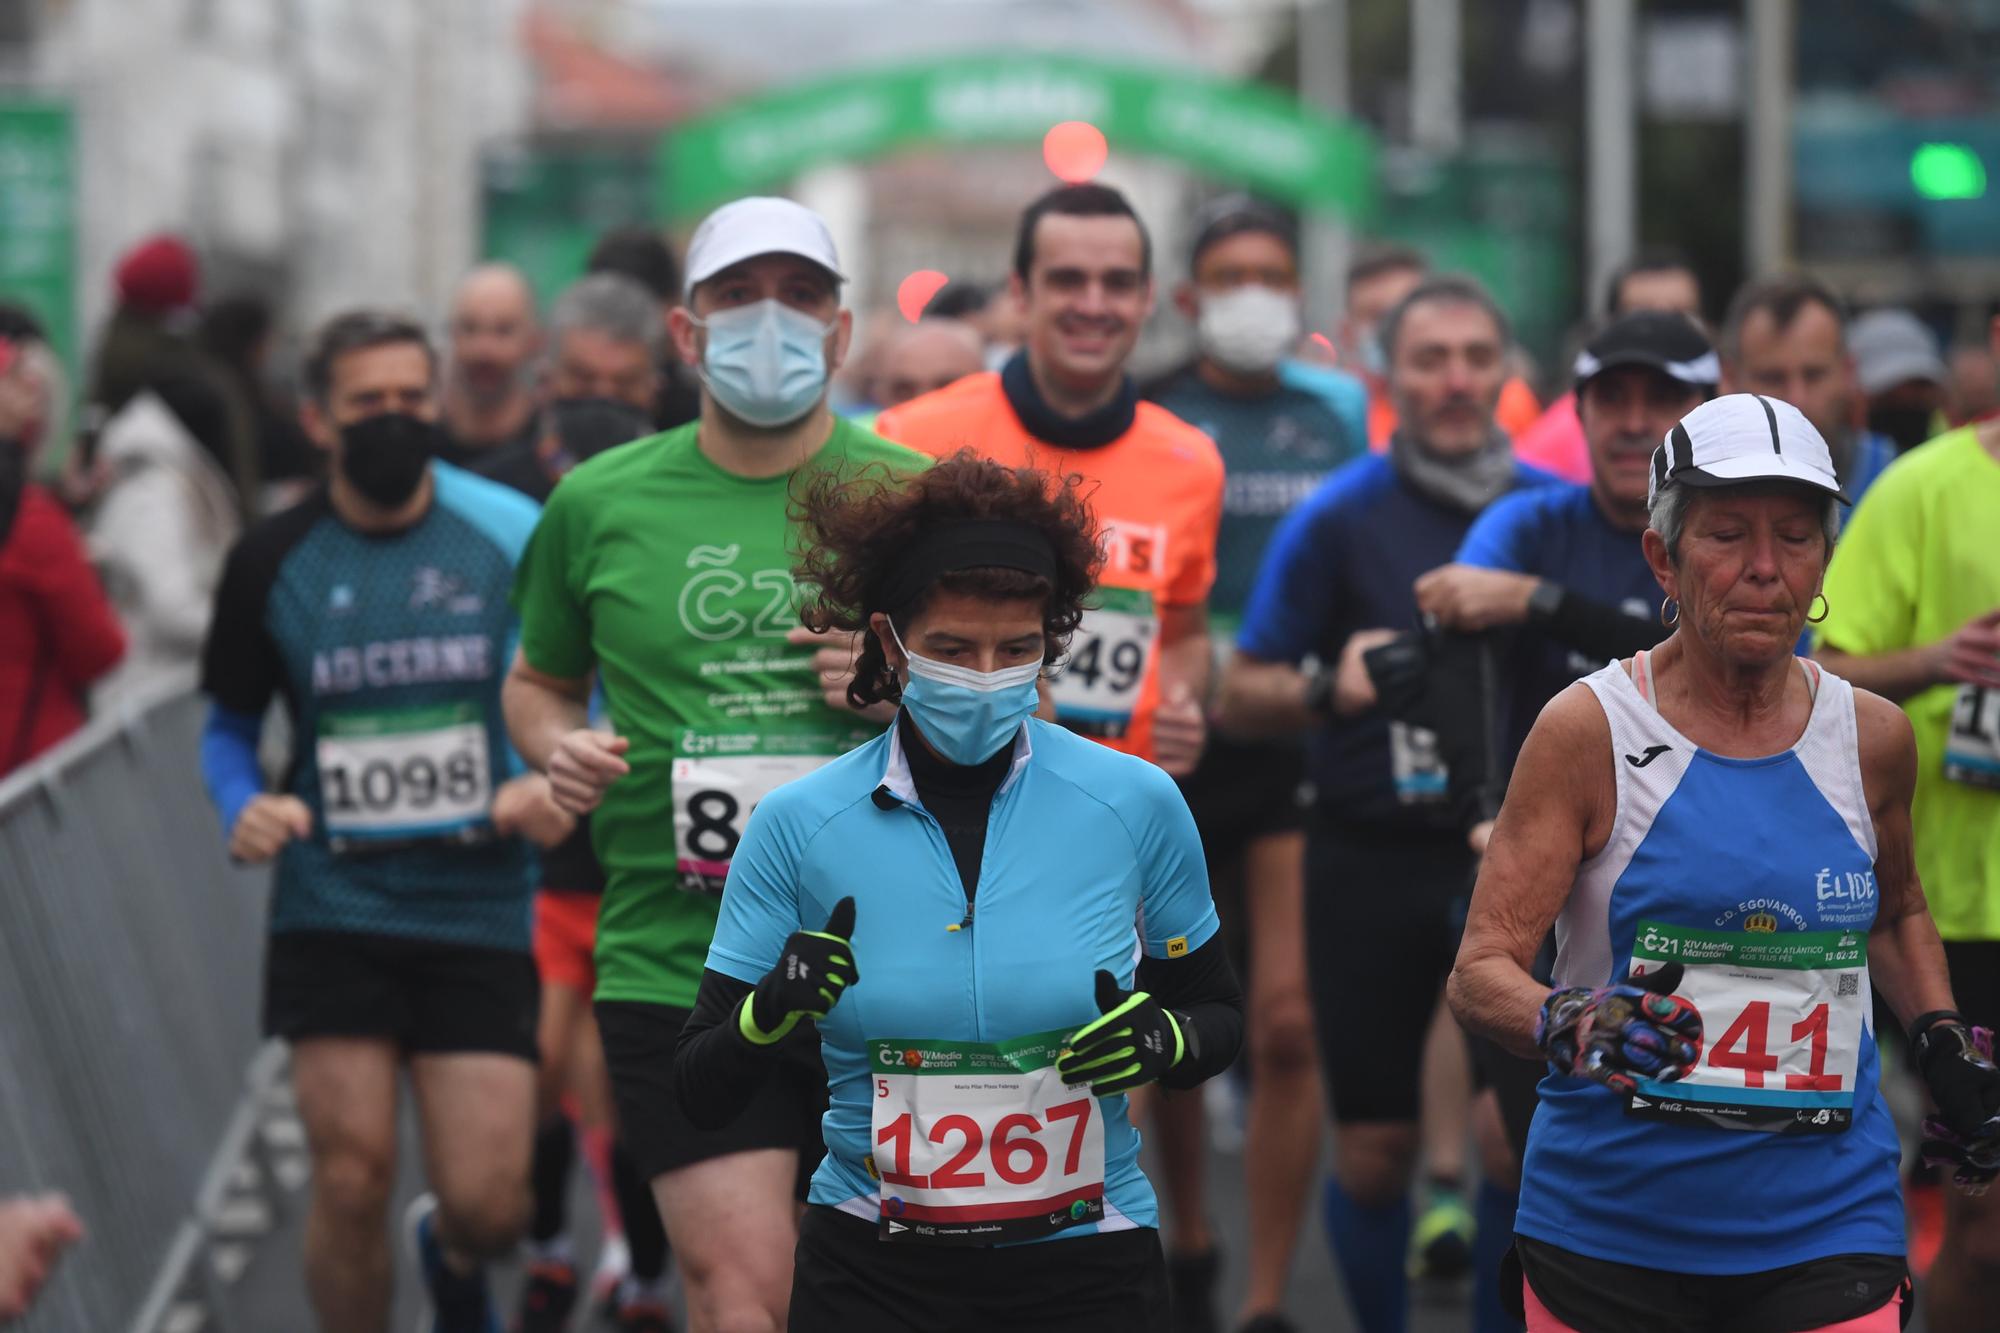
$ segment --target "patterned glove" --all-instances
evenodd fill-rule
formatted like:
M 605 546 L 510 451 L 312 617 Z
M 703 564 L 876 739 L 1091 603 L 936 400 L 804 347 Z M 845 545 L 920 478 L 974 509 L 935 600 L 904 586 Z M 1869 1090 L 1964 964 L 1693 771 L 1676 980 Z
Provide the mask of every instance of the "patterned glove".
M 1534 1038 L 1556 1073 L 1595 1080 L 1624 1095 L 1636 1091 L 1636 1075 L 1670 1082 L 1686 1076 L 1698 1064 L 1703 1046 L 1703 1023 L 1700 1013 L 1689 1001 L 1673 993 L 1683 978 L 1683 965 L 1670 962 L 1654 972 L 1629 982 L 1600 988 L 1574 987 L 1553 989 L 1543 1004 Z
M 787 939 L 781 959 L 758 983 L 756 989 L 738 1008 L 738 1028 L 753 1045 L 772 1045 L 786 1037 L 801 1017 L 824 1018 L 848 987 L 859 980 L 850 942 L 856 915 L 854 899 L 846 896 L 835 905 L 823 931 L 797 931 Z
M 1989 1029 L 1950 1022 L 1928 1025 L 1920 1018 L 1913 1036 L 1919 1064 L 1938 1111 L 1924 1121 L 1920 1156 L 1927 1167 L 1952 1166 L 1954 1185 L 1967 1195 L 1983 1195 L 2000 1172 L 2000 1073 L 1993 1062 L 1993 1034 Z
M 1095 972 L 1095 997 L 1102 1016 L 1075 1032 L 1057 1059 L 1056 1069 L 1067 1085 L 1087 1083 L 1095 1096 L 1112 1096 L 1156 1080 L 1178 1064 L 1186 1050 L 1182 1029 L 1175 1016 L 1145 991 L 1125 992 L 1110 972 L 1100 969 Z

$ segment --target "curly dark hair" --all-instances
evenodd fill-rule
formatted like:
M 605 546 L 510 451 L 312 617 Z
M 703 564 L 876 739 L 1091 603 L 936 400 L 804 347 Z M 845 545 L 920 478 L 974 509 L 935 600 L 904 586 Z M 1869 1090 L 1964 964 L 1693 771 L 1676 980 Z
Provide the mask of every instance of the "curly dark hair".
M 812 630 L 866 631 L 873 611 L 892 612 L 899 632 L 924 611 L 930 590 L 902 608 L 872 605 L 877 591 L 922 534 L 939 522 L 960 519 L 1003 519 L 1031 525 L 1046 534 L 1055 556 L 1056 579 L 1002 567 L 980 567 L 942 573 L 930 588 L 992 599 L 1042 598 L 1046 664 L 1056 663 L 1067 650 L 1103 562 L 1098 531 L 1078 475 L 1058 477 L 1030 467 L 1009 468 L 965 450 L 914 476 L 900 479 L 876 471 L 848 477 L 829 471 L 814 474 L 794 496 L 792 508 L 802 545 L 793 573 L 807 594 L 800 618 Z M 876 635 L 865 634 L 847 698 L 856 708 L 899 699 L 902 692 Z

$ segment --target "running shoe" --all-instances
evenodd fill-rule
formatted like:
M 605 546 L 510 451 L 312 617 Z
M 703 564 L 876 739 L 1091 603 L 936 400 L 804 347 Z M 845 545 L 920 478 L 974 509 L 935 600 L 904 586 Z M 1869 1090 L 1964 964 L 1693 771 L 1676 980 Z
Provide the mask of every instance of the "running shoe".
M 436 1197 L 426 1192 L 412 1201 L 404 1215 L 405 1234 L 423 1280 L 427 1307 L 418 1325 L 418 1333 L 501 1333 L 501 1325 L 494 1314 L 483 1270 L 468 1277 L 452 1273 L 444 1262 L 443 1250 L 436 1237 L 435 1222 L 438 1207 Z
M 1433 1195 L 1429 1205 L 1412 1229 L 1407 1272 L 1412 1279 L 1455 1280 L 1470 1271 L 1475 1224 L 1472 1214 L 1458 1193 L 1440 1190 Z
M 623 1303 L 616 1317 L 614 1328 L 620 1333 L 674 1333 L 672 1320 L 667 1308 L 643 1298 L 634 1298 Z
M 628 1245 L 623 1235 L 609 1235 L 602 1243 L 595 1272 L 591 1280 L 591 1303 L 606 1323 L 615 1323 L 623 1296 L 623 1284 L 630 1271 L 630 1254 Z
M 539 1260 L 528 1264 L 512 1333 L 564 1333 L 579 1296 L 579 1275 L 574 1264 L 561 1260 Z

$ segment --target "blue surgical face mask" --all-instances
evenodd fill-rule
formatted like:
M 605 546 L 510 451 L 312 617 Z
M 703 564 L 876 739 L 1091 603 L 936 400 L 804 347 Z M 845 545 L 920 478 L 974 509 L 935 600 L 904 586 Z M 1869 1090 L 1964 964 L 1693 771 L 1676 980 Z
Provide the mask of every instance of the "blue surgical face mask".
M 913 655 L 903 644 L 892 623 L 890 632 L 908 660 L 908 678 L 901 701 L 929 744 L 950 763 L 969 767 L 987 760 L 1013 739 L 1023 722 L 1035 712 L 1039 699 L 1036 681 L 1042 667 L 1040 660 L 989 673 Z
M 772 428 L 789 424 L 804 416 L 824 398 L 828 377 L 826 341 L 832 327 L 774 298 L 720 311 L 693 322 L 708 332 L 699 373 L 701 380 L 724 410 L 753 426 Z

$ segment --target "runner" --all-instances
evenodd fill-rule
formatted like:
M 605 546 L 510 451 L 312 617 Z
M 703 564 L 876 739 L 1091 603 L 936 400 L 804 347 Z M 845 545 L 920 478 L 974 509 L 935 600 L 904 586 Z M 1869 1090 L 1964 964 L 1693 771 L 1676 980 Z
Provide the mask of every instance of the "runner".
M 640 225 L 615 229 L 601 237 L 587 260 L 588 273 L 618 273 L 638 281 L 654 298 L 663 335 L 658 366 L 658 391 L 651 410 L 656 428 L 664 431 L 697 419 L 700 408 L 700 380 L 675 354 L 670 331 L 672 311 L 683 303 L 684 288 L 681 267 L 670 245 L 651 227 Z
M 1296 1326 L 1281 1312 L 1303 1211 L 1319 1157 L 1321 1107 L 1303 948 L 1304 750 L 1297 742 L 1245 742 L 1213 734 L 1199 767 L 1182 785 L 1197 822 L 1233 959 L 1249 979 L 1249 1095 L 1244 1157 L 1249 1221 L 1245 1248 L 1249 1280 L 1236 1325 L 1259 1333 L 1281 1333 Z M 1211 601 L 1219 659 L 1225 659 L 1266 547 L 1280 520 L 1338 465 L 1366 450 L 1318 396 L 1280 383 L 1280 363 L 1297 342 L 1301 321 L 1296 227 L 1284 214 L 1242 196 L 1225 196 L 1197 217 L 1188 282 L 1176 294 L 1176 306 L 1196 325 L 1199 356 L 1144 392 L 1213 439 L 1221 449 L 1228 476 Z M 1176 1329 L 1196 1333 L 1216 1327 L 1214 1282 L 1219 1266 L 1206 1209 L 1207 1144 L 1200 1096 L 1167 1094 L 1153 1123 L 1162 1149 Z
M 702 370 L 705 397 L 699 422 L 607 453 L 578 468 L 557 487 L 522 565 L 516 592 L 523 616 L 522 644 L 507 691 L 507 717 L 524 756 L 549 773 L 567 809 L 593 815 L 593 840 L 608 877 L 596 936 L 596 1014 L 625 1141 L 653 1191 L 680 1263 L 695 1330 L 782 1328 L 795 1234 L 793 1195 L 821 1154 L 816 1118 L 824 1102 L 824 1076 L 809 1032 L 787 1047 L 781 1068 L 742 1116 L 721 1130 L 696 1130 L 671 1090 L 671 1054 L 695 999 L 726 873 L 750 810 L 764 794 L 868 738 L 871 725 L 822 705 L 809 654 L 785 644 L 794 615 L 786 506 L 800 478 L 856 467 L 917 468 L 923 461 L 829 414 L 825 385 L 847 350 L 852 318 L 841 306 L 839 265 L 824 222 L 790 200 L 745 198 L 716 211 L 698 228 L 688 253 L 688 302 L 672 316 L 681 357 Z M 593 726 L 587 712 L 593 671 L 609 707 L 608 727 Z
M 1703 320 L 1700 281 L 1685 257 L 1669 250 L 1643 250 L 1619 267 L 1607 281 L 1604 319 L 1607 323 L 1640 310 L 1680 312 L 1698 323 Z M 1518 459 L 1578 484 L 1590 484 L 1594 474 L 1592 458 L 1579 417 L 1577 394 L 1568 391 L 1551 404 L 1534 424 L 1515 437 L 1515 452 Z
M 533 292 L 524 275 L 510 265 L 494 263 L 476 267 L 461 281 L 452 303 L 438 456 L 451 464 L 528 489 L 521 480 L 534 474 L 533 452 L 539 435 L 535 379 L 543 346 Z
M 1386 450 L 1399 418 L 1380 336 L 1386 316 L 1432 274 L 1430 262 L 1419 250 L 1403 245 L 1375 244 L 1363 246 L 1347 271 L 1342 315 L 1336 326 L 1336 347 L 1341 368 L 1359 375 L 1368 393 L 1367 418 L 1370 448 L 1377 454 Z M 1510 438 L 1533 425 L 1541 409 L 1528 385 L 1510 371 L 1495 409 L 1496 418 Z
M 1889 703 L 1792 654 L 1827 569 L 1840 498 L 1829 450 L 1799 410 L 1773 399 L 1732 394 L 1690 412 L 1655 453 L 1646 551 L 1676 632 L 1658 648 L 1612 664 L 1559 695 L 1533 727 L 1487 853 L 1450 992 L 1460 1020 L 1518 1053 L 1550 1060 L 1524 1170 L 1517 1243 L 1528 1329 L 1608 1333 L 1790 1328 L 1893 1333 L 1907 1292 L 1896 1131 L 1882 1093 L 1869 1002 L 1874 982 L 1909 1028 L 1947 1127 L 1989 1164 L 1960 1176 L 1983 1187 L 2000 1169 L 2000 1076 L 1958 1014 L 1913 859 L 1910 804 L 1918 767 L 1909 723 Z M 1525 970 L 1552 925 L 1560 941 L 1553 991 Z
M 1209 898 L 1197 833 L 1181 795 L 1160 770 L 1034 718 L 1037 676 L 1065 652 L 1102 559 L 1079 479 L 1004 467 L 965 452 L 903 487 L 817 480 L 802 499 L 807 541 L 797 577 L 814 589 L 804 620 L 817 629 L 868 631 L 849 693 L 856 708 L 901 699 L 894 725 L 867 746 L 772 794 L 752 820 L 734 864 L 695 1014 L 683 1035 L 675 1077 L 692 1117 L 717 1124 L 737 1115 L 782 1055 L 774 1046 L 801 1017 L 818 1018 L 832 1097 L 824 1123 L 827 1145 L 801 1229 L 789 1327 L 796 1332 L 981 1328 L 1155 1332 L 1169 1325 L 1155 1205 L 1123 1094 L 1155 1080 L 1186 1089 L 1228 1066 L 1241 1044 L 1241 1001 Z
M 392 1295 L 385 1215 L 396 1172 L 398 1069 L 406 1066 L 415 1095 L 433 1198 L 420 1199 L 409 1218 L 440 1333 L 486 1333 L 493 1325 L 481 1263 L 510 1252 L 526 1220 L 538 988 L 528 950 L 532 852 L 516 833 L 549 845 L 570 828 L 540 775 L 520 776 L 502 725 L 499 688 L 516 622 L 506 600 L 516 558 L 534 523 L 535 505 L 503 487 L 430 460 L 438 438 L 434 355 L 419 326 L 390 316 L 356 311 L 327 323 L 307 360 L 302 425 L 332 460 L 331 481 L 298 506 L 254 526 L 229 554 L 204 652 L 203 688 L 214 704 L 203 742 L 203 770 L 234 858 L 276 864 L 262 1017 L 266 1034 L 291 1042 L 294 1086 L 312 1157 L 313 1185 L 306 1245 L 306 1283 L 322 1329 L 382 1330 Z M 283 792 L 266 792 L 256 756 L 265 710 L 282 695 L 295 749 Z
M 1847 340 L 1847 313 L 1844 303 L 1828 286 L 1802 274 L 1747 285 L 1736 294 L 1726 314 L 1721 339 L 1723 393 L 1756 393 L 1788 402 L 1803 412 L 1826 441 L 1844 491 L 1856 504 L 1898 453 L 1893 442 L 1854 424 L 1865 410 Z
M 1424 282 L 1383 318 L 1382 335 L 1400 426 L 1387 456 L 1370 456 L 1340 470 L 1281 525 L 1254 590 L 1223 684 L 1219 724 L 1242 735 L 1309 735 L 1308 773 L 1318 793 L 1306 851 L 1306 947 L 1322 1069 L 1337 1124 L 1334 1170 L 1325 1187 L 1326 1224 L 1357 1320 L 1370 1333 L 1403 1328 L 1407 1298 L 1405 1260 L 1411 1229 L 1410 1188 L 1418 1145 L 1420 1055 L 1456 940 L 1451 904 L 1465 894 L 1473 867 L 1431 732 L 1382 716 L 1361 655 L 1416 624 L 1415 579 L 1451 558 L 1480 509 L 1512 490 L 1553 480 L 1517 465 L 1492 415 L 1505 377 L 1509 334 L 1504 317 L 1481 286 L 1468 279 L 1441 276 Z M 1394 884 L 1393 894 L 1363 892 L 1369 884 Z
M 1081 476 L 1097 484 L 1090 501 L 1110 550 L 1097 598 L 1076 635 L 1070 659 L 1050 680 L 1059 722 L 1115 748 L 1153 760 L 1177 776 L 1193 771 L 1206 738 L 1203 708 L 1212 672 L 1205 603 L 1214 574 L 1215 537 L 1223 498 L 1223 468 L 1213 442 L 1154 403 L 1140 402 L 1125 367 L 1154 301 L 1150 240 L 1125 197 L 1107 186 L 1058 186 L 1024 211 L 1016 242 L 1011 292 L 1026 312 L 1026 344 L 1000 372 L 983 372 L 880 414 L 882 434 L 939 458 L 969 446 L 1001 463 Z
M 2000 502 L 2000 422 L 1989 421 L 1940 436 L 1896 463 L 1858 509 L 1827 574 L 1828 616 L 1817 629 L 1817 655 L 1827 668 L 1902 705 L 1916 734 L 1918 755 L 1913 812 L 1917 868 L 1931 898 L 1954 984 L 1970 1023 L 2000 1025 L 2000 761 L 2000 733 L 1994 701 L 2000 694 L 2000 556 L 1991 540 L 1993 507 Z M 1946 1196 L 1944 1240 L 1926 1286 L 1928 1325 L 1937 1333 L 1989 1327 L 2000 1287 L 2000 1192 L 1976 1198 Z M 1992 331 L 2000 348 L 2000 320 Z
M 1451 564 L 1423 575 L 1415 584 L 1419 608 L 1444 631 L 1496 637 L 1492 657 L 1444 651 L 1429 686 L 1433 697 L 1486 703 L 1451 710 L 1458 723 L 1437 724 L 1455 787 L 1476 786 L 1479 818 L 1490 821 L 1531 722 L 1553 696 L 1608 658 L 1654 645 L 1665 635 L 1650 597 L 1656 586 L 1639 539 L 1647 521 L 1646 494 L 1652 451 L 1677 421 L 1713 391 L 1717 359 L 1705 336 L 1683 315 L 1643 310 L 1612 322 L 1577 355 L 1573 403 L 1588 440 L 1592 485 L 1543 487 L 1504 497 L 1479 515 Z M 1499 1261 L 1512 1239 L 1519 1170 L 1542 1068 L 1477 1038 L 1472 1049 L 1485 1090 L 1475 1102 L 1473 1124 L 1483 1163 L 1472 1257 L 1476 1328 L 1511 1327 L 1497 1283 Z M 1471 834 L 1474 847 L 1482 845 L 1491 822 L 1482 822 Z

